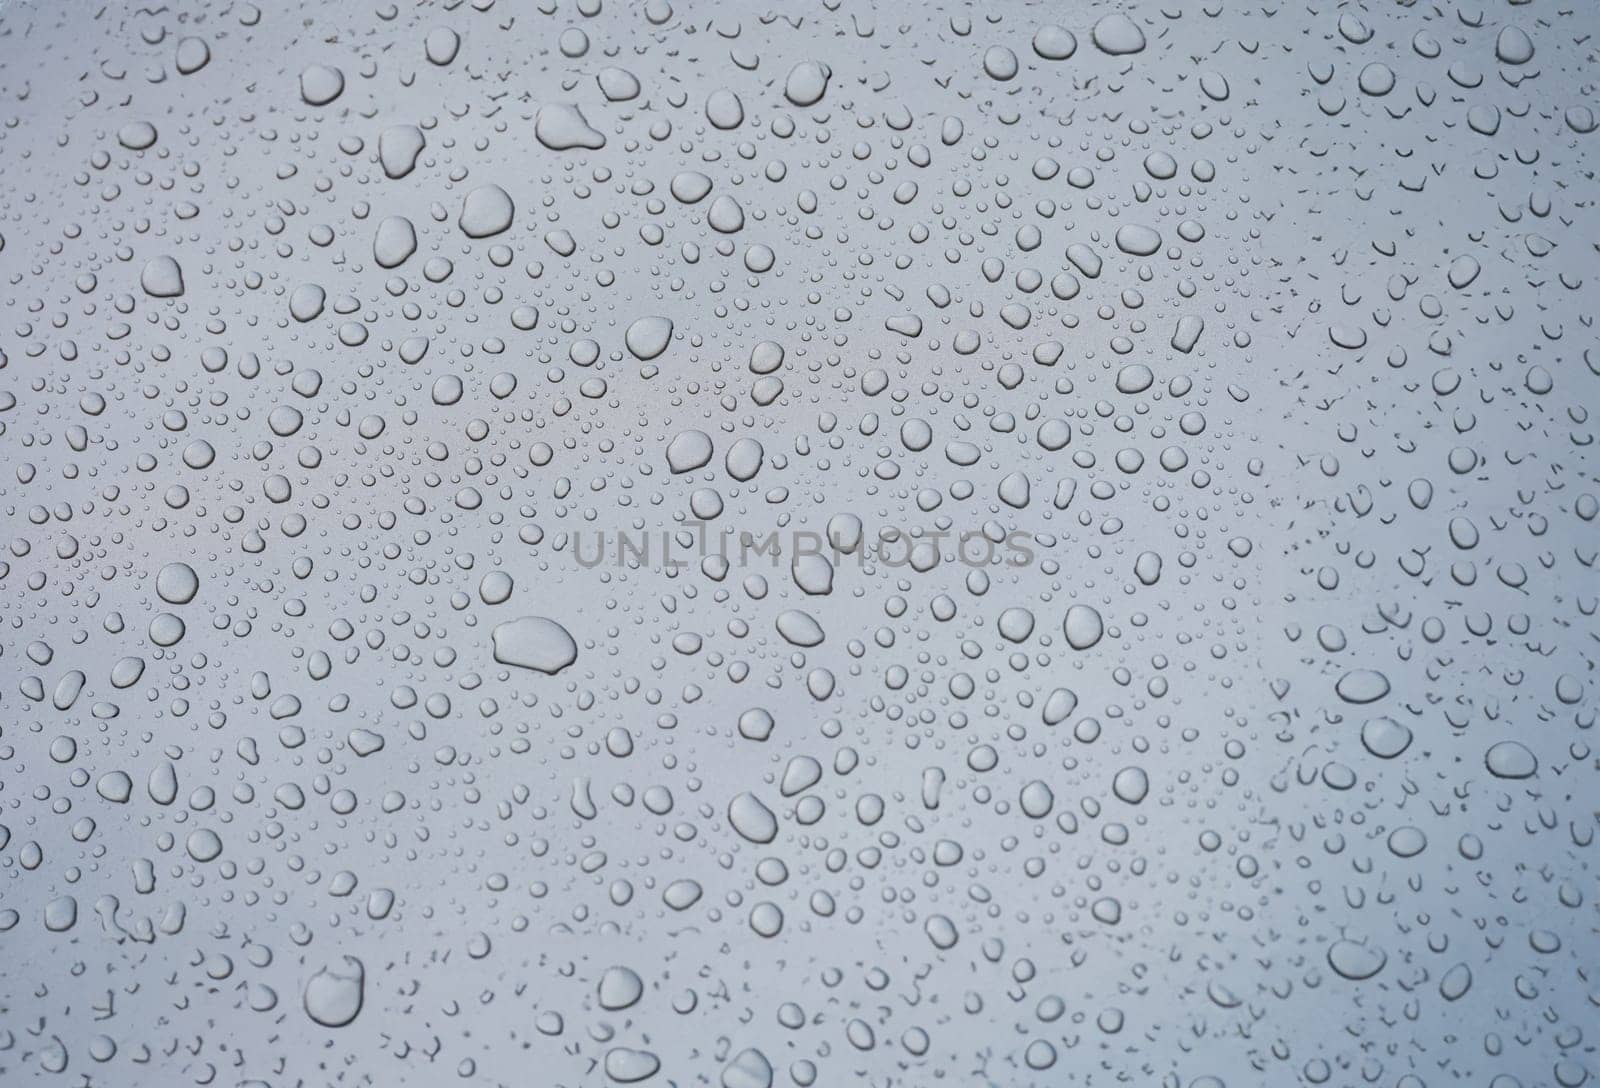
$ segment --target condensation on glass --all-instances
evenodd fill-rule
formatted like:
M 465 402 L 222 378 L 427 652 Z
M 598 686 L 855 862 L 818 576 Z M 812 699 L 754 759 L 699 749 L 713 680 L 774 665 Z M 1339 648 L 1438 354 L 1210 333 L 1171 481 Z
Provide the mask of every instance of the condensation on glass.
M 763 7 L 650 0 L 102 4 L 9 0 L 0 31 L 0 1081 L 84 1085 L 1097 1085 L 1578 1086 L 1596 1077 L 1597 376 L 1595 10 L 1583 3 L 964 5 L 826 0 Z

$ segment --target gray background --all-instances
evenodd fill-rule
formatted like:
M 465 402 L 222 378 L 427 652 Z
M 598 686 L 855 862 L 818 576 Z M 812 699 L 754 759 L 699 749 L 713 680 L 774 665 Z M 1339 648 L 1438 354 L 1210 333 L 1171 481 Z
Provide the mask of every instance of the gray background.
M 8 1083 L 601 1085 L 656 1066 L 646 1084 L 1579 1084 L 1596 1074 L 1595 552 L 1594 9 L 1581 3 L 1096 5 L 510 3 L 102 6 L 11 2 L 0 8 L 0 449 L 0 622 L 0 1079 Z M 668 530 L 716 504 L 730 532 L 818 531 L 846 512 L 878 531 L 1033 533 L 1036 561 L 976 574 L 952 553 L 927 570 L 843 559 L 826 594 L 806 593 L 785 559 L 718 571 L 575 561 L 573 535 Z M 532 615 L 568 630 L 577 660 L 554 675 L 495 662 L 491 631 Z M 459 225 L 466 194 L 490 184 L 515 204 L 509 230 L 473 239 Z M 401 178 L 379 163 L 380 133 L 415 125 L 426 146 Z M 418 249 L 393 269 L 374 258 L 380 222 L 408 219 Z M 770 843 L 751 841 L 728 813 L 748 791 L 776 817 Z M 645 361 L 624 340 L 639 317 L 670 318 L 671 342 Z M 708 464 L 674 474 L 666 448 L 690 429 L 713 440 Z M 1103 637 L 1077 650 L 1062 629 L 1073 605 L 1101 616 Z M 783 346 L 776 399 L 749 362 L 762 340 Z M 825 639 L 796 646 L 776 626 L 798 608 Z M 808 757 L 821 779 L 785 798 L 785 768 Z M 765 452 L 751 480 L 726 460 L 745 438 Z M 198 578 L 186 603 L 158 575 L 177 562 Z M 673 195 L 685 171 L 711 182 L 698 204 Z M 757 707 L 775 722 L 764 742 L 737 727 Z M 1192 351 L 1171 344 L 1183 317 L 1205 323 Z M 181 267 L 182 294 L 161 292 L 158 258 Z M 1042 708 L 1063 687 L 1077 703 L 1055 724 Z

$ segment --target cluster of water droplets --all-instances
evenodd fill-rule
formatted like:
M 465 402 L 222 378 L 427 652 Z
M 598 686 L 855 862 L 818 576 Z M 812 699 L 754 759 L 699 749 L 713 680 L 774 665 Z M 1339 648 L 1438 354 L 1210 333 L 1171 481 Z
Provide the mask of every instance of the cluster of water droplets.
M 0 449 L 0 1081 L 99 1085 L 523 1084 L 898 1085 L 1584 1085 L 1595 1078 L 1597 514 L 1593 72 L 1600 15 L 1545 2 L 937 7 L 891 0 L 819 0 L 762 10 L 664 0 L 101 7 L 16 1 L 0 8 Z

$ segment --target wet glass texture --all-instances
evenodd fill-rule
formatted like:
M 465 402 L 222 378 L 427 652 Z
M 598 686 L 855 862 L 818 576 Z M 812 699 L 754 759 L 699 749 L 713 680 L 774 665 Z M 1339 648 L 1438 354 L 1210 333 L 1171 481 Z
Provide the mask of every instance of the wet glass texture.
M 0 1083 L 69 1086 L 1071 1086 L 1580 1086 L 1600 1078 L 1596 705 L 1600 596 L 1597 6 L 1579 1 L 998 3 L 537 0 L 97 3 L 3 0 L 0 25 Z

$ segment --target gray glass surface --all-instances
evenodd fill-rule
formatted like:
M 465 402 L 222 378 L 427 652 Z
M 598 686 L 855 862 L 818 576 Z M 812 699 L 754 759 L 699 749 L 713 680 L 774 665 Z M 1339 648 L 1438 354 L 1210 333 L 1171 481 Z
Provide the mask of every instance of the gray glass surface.
M 5 0 L 0 23 L 0 1083 L 90 1086 L 930 1086 L 1580 1086 L 1600 1076 L 1596 709 L 1600 593 L 1596 6 L 1584 2 L 991 4 L 566 0 L 94 3 Z

